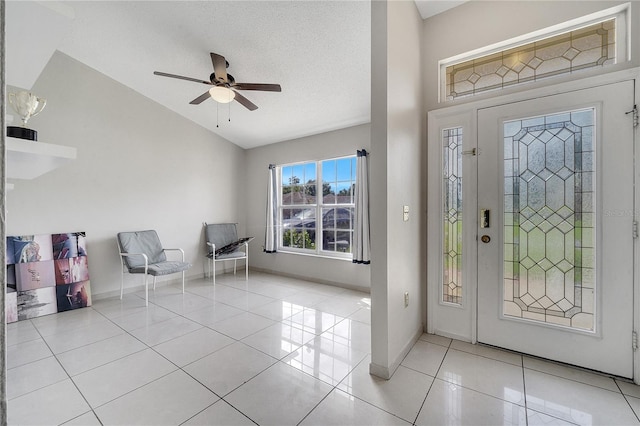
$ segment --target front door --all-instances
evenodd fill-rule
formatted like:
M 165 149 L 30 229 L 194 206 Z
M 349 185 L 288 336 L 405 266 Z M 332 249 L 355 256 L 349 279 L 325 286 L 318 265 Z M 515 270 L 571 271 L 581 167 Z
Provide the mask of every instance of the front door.
M 478 110 L 477 191 L 478 206 L 477 253 L 478 265 L 477 338 L 480 342 L 626 377 L 633 377 L 632 327 L 633 323 L 634 154 L 632 116 L 625 113 L 634 106 L 634 81 L 617 83 Z

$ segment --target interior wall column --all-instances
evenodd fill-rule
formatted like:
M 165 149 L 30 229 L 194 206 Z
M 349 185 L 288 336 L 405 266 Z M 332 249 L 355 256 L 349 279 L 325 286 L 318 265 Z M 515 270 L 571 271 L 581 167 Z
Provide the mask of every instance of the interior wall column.
M 387 1 L 371 1 L 371 143 L 370 166 L 370 219 L 371 229 L 376 231 L 371 233 L 371 334 L 372 352 L 369 370 L 371 374 L 388 380 L 394 372 L 390 369 L 389 346 L 388 277 L 388 236 L 387 203 L 388 198 L 387 175 L 387 136 L 388 132 L 387 123 L 388 118 L 387 105 L 388 70 L 387 61 Z

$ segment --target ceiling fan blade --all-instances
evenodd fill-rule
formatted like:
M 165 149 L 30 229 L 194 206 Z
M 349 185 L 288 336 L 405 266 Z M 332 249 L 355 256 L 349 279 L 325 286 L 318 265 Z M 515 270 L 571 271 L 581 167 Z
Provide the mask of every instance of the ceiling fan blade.
M 226 59 L 222 56 L 212 52 L 210 53 L 214 69 L 215 76 L 217 80 L 224 82 L 228 82 L 226 67 L 227 67 L 227 63 Z
M 251 111 L 255 111 L 258 107 L 242 95 L 236 91 L 234 91 L 235 93 L 235 101 L 239 102 L 240 104 L 244 106 Z
M 210 91 L 208 91 L 191 101 L 190 104 L 197 105 L 210 98 L 211 96 L 209 92 Z
M 208 81 L 206 81 L 199 79 L 188 77 L 172 74 L 156 71 L 154 71 L 154 75 L 163 76 L 167 77 L 180 79 L 190 81 L 211 85 L 212 83 Z
M 281 92 L 281 86 L 278 84 L 269 84 L 247 83 L 237 83 L 232 85 L 233 88 L 239 90 L 251 90 L 264 91 L 277 92 Z

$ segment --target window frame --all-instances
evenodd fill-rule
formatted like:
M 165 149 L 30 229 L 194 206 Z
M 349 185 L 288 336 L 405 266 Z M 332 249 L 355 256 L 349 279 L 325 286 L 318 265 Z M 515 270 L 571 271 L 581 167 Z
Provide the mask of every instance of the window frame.
M 353 248 L 353 239 L 355 216 L 355 193 L 351 192 L 351 203 L 328 203 L 324 203 L 324 196 L 316 197 L 315 203 L 303 204 L 283 204 L 283 193 L 282 188 L 288 185 L 283 180 L 283 168 L 297 166 L 307 167 L 310 163 L 314 165 L 316 181 L 316 193 L 322 194 L 322 186 L 325 181 L 322 174 L 322 164 L 326 161 L 335 161 L 345 159 L 350 159 L 353 166 L 351 184 L 355 189 L 356 175 L 356 154 L 315 160 L 309 160 L 280 164 L 276 166 L 277 185 L 278 189 L 277 200 L 277 227 L 278 231 L 277 246 L 277 251 L 286 253 L 347 260 L 351 261 L 353 257 L 352 251 L 346 252 L 324 250 L 322 242 L 323 228 L 323 220 L 316 220 L 315 235 L 315 249 L 284 246 L 283 242 L 284 228 L 283 210 L 288 208 L 305 209 L 315 209 L 315 218 L 323 218 L 323 209 L 331 209 L 346 208 L 352 210 L 351 228 L 344 230 L 351 233 L 350 248 Z M 331 228 L 337 232 L 339 228 Z M 301 181 L 301 185 L 306 184 Z

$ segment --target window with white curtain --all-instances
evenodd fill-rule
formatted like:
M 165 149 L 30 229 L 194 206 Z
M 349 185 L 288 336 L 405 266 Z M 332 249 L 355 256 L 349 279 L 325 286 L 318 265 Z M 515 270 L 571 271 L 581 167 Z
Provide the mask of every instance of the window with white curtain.
M 281 165 L 278 169 L 278 181 L 279 191 L 278 198 L 279 238 L 278 251 L 347 258 L 351 259 L 354 223 L 354 197 L 356 177 L 356 156 L 347 156 L 338 158 Z

